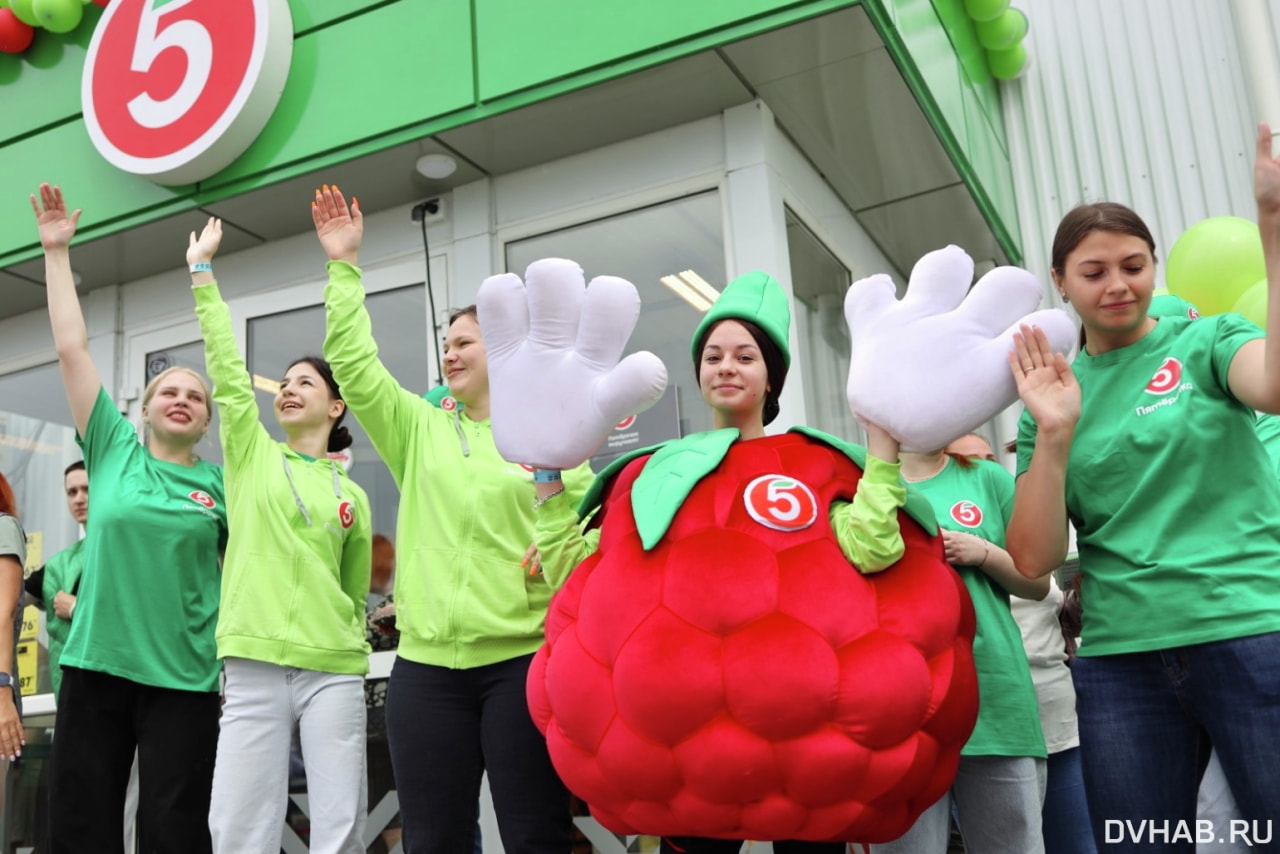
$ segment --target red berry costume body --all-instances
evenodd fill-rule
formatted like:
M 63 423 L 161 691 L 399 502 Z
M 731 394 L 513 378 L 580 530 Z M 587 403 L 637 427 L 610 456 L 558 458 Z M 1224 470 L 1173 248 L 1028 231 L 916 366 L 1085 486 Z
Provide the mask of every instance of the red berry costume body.
M 865 452 L 814 431 L 723 444 L 713 460 L 692 436 L 605 473 L 594 524 L 602 528 L 598 550 L 578 566 L 549 606 L 545 643 L 530 669 L 528 692 L 534 721 L 547 736 L 551 756 L 567 787 L 588 802 L 595 817 L 613 832 L 751 839 L 886 841 L 898 837 L 950 786 L 977 712 L 977 685 L 972 660 L 973 610 L 961 581 L 946 562 L 928 506 L 911 500 L 899 516 L 906 556 L 883 572 L 864 576 L 846 560 L 827 517 L 832 501 L 853 499 Z M 811 495 L 816 510 L 809 525 L 768 526 L 768 506 L 757 499 L 754 517 L 743 496 L 754 479 L 772 474 L 799 481 L 809 491 L 781 485 L 802 503 Z M 645 521 L 656 504 L 672 507 L 656 528 Z

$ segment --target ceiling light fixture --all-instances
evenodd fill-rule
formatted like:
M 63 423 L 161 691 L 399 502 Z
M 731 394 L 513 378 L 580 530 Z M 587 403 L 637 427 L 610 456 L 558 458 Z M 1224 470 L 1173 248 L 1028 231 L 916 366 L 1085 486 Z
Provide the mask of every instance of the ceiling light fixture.
M 693 270 L 686 270 L 677 274 L 660 277 L 660 282 L 700 312 L 705 313 L 721 294 Z
M 452 157 L 445 154 L 434 153 L 423 155 L 416 160 L 416 169 L 420 174 L 429 179 L 442 179 L 451 176 L 457 169 L 457 161 Z

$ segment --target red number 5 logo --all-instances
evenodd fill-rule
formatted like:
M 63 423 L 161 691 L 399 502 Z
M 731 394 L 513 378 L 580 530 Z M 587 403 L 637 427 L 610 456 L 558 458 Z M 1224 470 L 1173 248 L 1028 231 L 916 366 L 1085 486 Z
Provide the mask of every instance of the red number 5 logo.
M 950 510 L 951 517 L 958 523 L 967 527 L 977 527 L 982 524 L 983 516 L 981 508 L 971 501 L 964 500 L 954 503 Z
M 265 126 L 282 93 L 292 52 L 292 24 L 287 0 L 113 0 L 96 28 L 87 54 L 82 81 L 82 100 L 87 130 L 97 150 L 115 167 L 169 185 L 190 183 L 213 175 L 237 158 Z
M 816 520 L 818 505 L 812 490 L 805 484 L 793 478 L 775 474 L 757 477 L 749 483 L 744 492 L 744 502 L 748 512 L 755 521 L 766 527 L 781 531 L 796 531 L 808 527 Z
M 340 503 L 339 512 L 340 523 L 344 529 L 350 528 L 354 522 L 354 509 L 351 502 L 344 501 Z

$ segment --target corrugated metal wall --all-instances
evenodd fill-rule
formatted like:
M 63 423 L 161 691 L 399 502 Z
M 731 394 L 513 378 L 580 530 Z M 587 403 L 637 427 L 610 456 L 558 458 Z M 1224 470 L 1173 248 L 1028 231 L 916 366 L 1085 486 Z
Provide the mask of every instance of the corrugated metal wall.
M 1189 226 L 1208 216 L 1233 215 L 1257 219 L 1252 193 L 1252 166 L 1255 119 L 1251 112 L 1230 4 L 1221 0 L 1013 0 L 1029 16 L 1031 65 L 1021 79 L 1000 85 L 1024 245 L 1025 265 L 1048 281 L 1049 249 L 1057 222 L 1070 207 L 1083 201 L 1113 200 L 1132 206 L 1153 229 L 1161 262 L 1178 236 Z M 1272 21 L 1280 27 L 1280 14 L 1273 10 Z

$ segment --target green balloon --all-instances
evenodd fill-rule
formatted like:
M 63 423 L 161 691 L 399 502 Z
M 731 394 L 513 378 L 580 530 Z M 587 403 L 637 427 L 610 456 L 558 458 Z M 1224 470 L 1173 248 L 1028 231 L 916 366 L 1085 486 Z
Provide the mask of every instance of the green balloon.
M 0 8 L 9 8 L 10 0 L 0 0 Z
M 1170 292 L 1187 300 L 1198 307 L 1206 315 L 1230 312 L 1247 289 L 1266 276 L 1265 264 L 1259 230 L 1253 222 L 1242 218 L 1223 216 L 1204 220 L 1192 226 L 1180 236 L 1170 251 L 1166 273 L 1166 280 Z
M 67 33 L 75 29 L 79 24 L 83 16 L 83 4 L 77 0 L 33 0 L 32 5 L 33 11 L 43 27 L 52 33 Z
M 1002 80 L 1010 80 L 1019 76 L 1026 67 L 1027 55 L 1025 48 L 1020 42 L 1007 49 L 987 52 L 988 66 L 993 77 Z
M 1265 330 L 1267 326 L 1267 313 L 1268 295 L 1267 280 L 1264 278 L 1247 288 L 1233 306 L 1232 311 L 1240 314 Z
M 1009 6 L 1009 0 L 965 0 L 964 7 L 967 15 L 976 22 L 981 22 L 993 20 L 1003 14 Z
M 22 22 L 30 26 L 35 27 L 42 26 L 39 20 L 35 15 L 32 8 L 33 0 L 10 0 L 10 8 L 14 15 Z
M 1008 9 L 998 17 L 989 21 L 976 22 L 975 27 L 978 40 L 983 48 L 990 51 L 1004 50 L 1011 47 L 1019 41 L 1019 29 L 1023 27 L 1024 18 L 1018 10 Z

